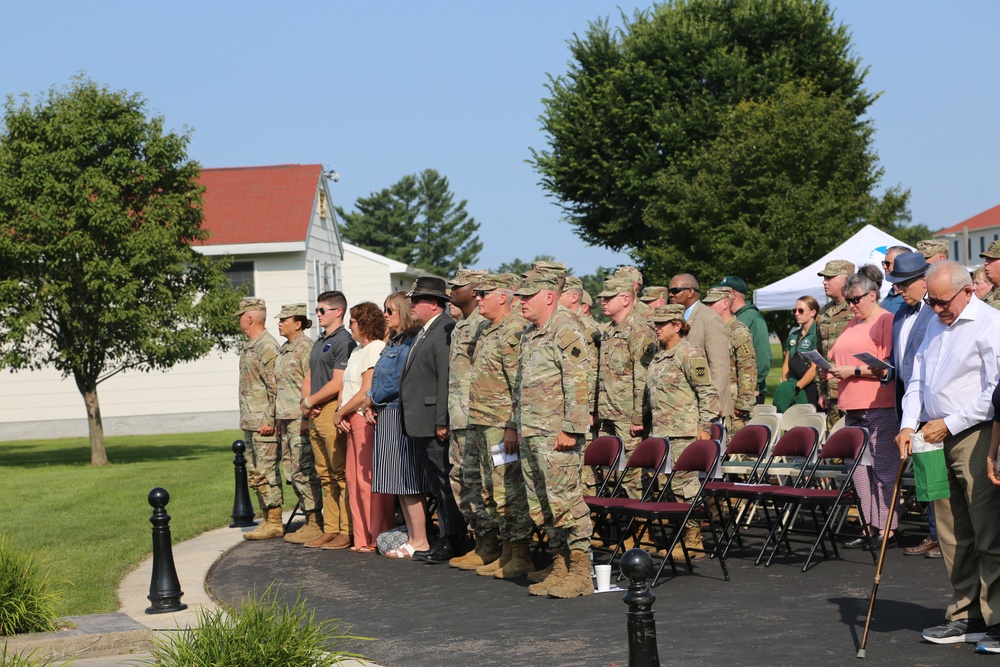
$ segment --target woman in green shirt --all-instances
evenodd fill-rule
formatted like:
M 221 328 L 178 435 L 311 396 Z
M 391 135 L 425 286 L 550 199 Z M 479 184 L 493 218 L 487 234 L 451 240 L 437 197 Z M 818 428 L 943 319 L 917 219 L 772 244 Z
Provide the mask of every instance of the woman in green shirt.
M 799 325 L 792 329 L 788 337 L 782 367 L 781 382 L 774 398 L 774 403 L 779 411 L 783 411 L 793 403 L 810 403 L 818 406 L 818 394 L 815 382 L 816 366 L 805 359 L 801 353 L 819 349 L 815 321 L 820 306 L 814 297 L 807 295 L 798 299 L 795 305 L 794 316 Z

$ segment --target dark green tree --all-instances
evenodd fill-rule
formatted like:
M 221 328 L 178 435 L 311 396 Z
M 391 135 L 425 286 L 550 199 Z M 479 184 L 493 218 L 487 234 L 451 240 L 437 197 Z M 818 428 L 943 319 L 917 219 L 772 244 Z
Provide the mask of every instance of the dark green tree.
M 908 194 L 893 187 L 880 198 L 873 194 L 882 174 L 871 146 L 873 128 L 864 115 L 876 97 L 863 87 L 867 71 L 853 54 L 847 27 L 835 23 L 827 3 L 820 0 L 676 0 L 623 20 L 625 27 L 613 31 L 606 20 L 593 23 L 585 36 L 570 40 L 572 59 L 567 74 L 550 78 L 542 123 L 549 147 L 531 153 L 544 187 L 554 195 L 584 241 L 630 252 L 647 274 L 667 276 L 682 271 L 695 273 L 705 282 L 734 272 L 757 284 L 786 275 L 838 244 L 867 222 L 888 229 L 904 211 Z
M 349 213 L 338 207 L 337 212 L 343 221 L 342 234 L 346 240 L 366 249 L 438 274 L 450 276 L 459 268 L 474 264 L 483 247 L 477 235 L 479 224 L 466 211 L 466 199 L 456 204 L 447 178 L 432 169 L 426 169 L 421 174 L 407 175 L 395 184 L 356 201 L 355 210 Z
M 84 400 L 89 424 L 92 465 L 107 464 L 97 386 L 120 371 L 166 369 L 181 361 L 198 359 L 217 345 L 227 348 L 239 333 L 232 314 L 240 298 L 224 276 L 224 266 L 192 250 L 191 244 L 208 236 L 202 225 L 199 165 L 186 157 L 189 135 L 163 131 L 163 118 L 146 116 L 145 101 L 137 94 L 110 90 L 80 76 L 62 90 L 53 89 L 34 105 L 26 94 L 20 102 L 7 98 L 0 142 L 0 364 L 11 369 L 36 369 L 50 365 L 74 380 Z
M 509 262 L 502 263 L 493 271 L 496 273 L 512 273 L 518 275 L 522 274 L 529 270 L 532 263 L 542 261 L 556 261 L 553 255 L 540 254 L 535 256 L 533 260 L 527 261 L 517 258 Z M 567 271 L 571 274 L 572 270 Z

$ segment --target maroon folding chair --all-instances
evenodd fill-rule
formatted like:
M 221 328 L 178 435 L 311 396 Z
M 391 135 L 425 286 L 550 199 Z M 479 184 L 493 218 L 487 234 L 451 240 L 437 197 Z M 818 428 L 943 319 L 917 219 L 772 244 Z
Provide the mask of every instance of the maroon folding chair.
M 721 447 L 716 440 L 695 440 L 686 446 L 683 452 L 674 463 L 670 476 L 657 501 L 647 502 L 633 501 L 610 511 L 630 518 L 630 528 L 638 521 L 643 523 L 635 538 L 636 544 L 641 546 L 643 536 L 648 532 L 651 540 L 647 544 L 666 551 L 651 584 L 656 585 L 664 567 L 669 562 L 675 575 L 676 567 L 671 554 L 677 544 L 681 545 L 689 573 L 693 572 L 690 556 L 691 549 L 683 543 L 682 538 L 686 524 L 690 520 L 700 520 L 707 523 L 712 541 L 712 550 L 704 548 L 698 551 L 718 557 L 725 580 L 730 580 L 721 543 L 703 494 L 705 486 L 719 463 Z M 667 501 L 662 498 L 673 497 L 670 488 L 670 483 L 678 472 L 697 472 L 700 476 L 700 484 L 697 492 L 690 502 Z
M 605 496 L 584 496 L 592 514 L 594 537 L 606 542 L 612 541 L 616 544 L 611 552 L 608 562 L 612 562 L 621 547 L 627 534 L 616 519 L 615 509 L 630 503 L 639 502 L 626 496 L 622 488 L 625 474 L 629 470 L 649 471 L 654 481 L 643 490 L 641 500 L 650 500 L 658 494 L 655 479 L 656 473 L 663 469 L 670 455 L 669 439 L 664 438 L 649 438 L 638 444 L 628 458 L 625 465 L 625 471 L 618 475 L 614 489 Z
M 719 481 L 709 481 L 705 486 L 704 493 L 707 499 L 711 499 L 718 512 L 719 517 L 723 517 L 722 500 L 726 503 L 725 517 L 731 516 L 734 511 L 732 499 L 728 498 L 728 491 L 736 487 L 741 483 L 759 483 L 761 479 L 760 472 L 764 464 L 771 435 L 770 429 L 766 425 L 756 424 L 749 424 L 739 431 L 728 441 L 722 462 L 723 479 Z M 722 539 L 728 544 L 730 537 L 723 531 Z M 743 456 L 748 459 L 744 461 L 734 461 L 735 456 Z M 719 525 L 725 531 L 727 523 L 723 522 Z
M 723 533 L 728 535 L 731 527 L 733 536 L 729 539 L 723 552 L 727 555 L 734 541 L 742 546 L 741 534 L 744 526 L 743 518 L 758 507 L 763 512 L 765 535 L 769 535 L 774 525 L 770 513 L 773 491 L 785 488 L 793 488 L 804 484 L 814 456 L 819 433 L 812 427 L 793 427 L 784 433 L 775 445 L 763 467 L 759 469 L 759 483 L 733 483 L 731 487 L 725 490 L 727 506 L 732 507 L 733 501 L 742 501 L 741 512 L 731 512 L 723 527 Z M 772 484 L 767 481 L 779 464 L 786 472 L 784 484 Z M 790 466 L 785 463 L 776 464 L 776 460 L 783 458 L 792 459 L 795 463 Z
M 610 496 L 616 485 L 612 481 L 619 466 L 624 449 L 621 438 L 614 436 L 601 436 L 590 442 L 586 447 L 584 453 L 584 466 L 593 468 L 594 477 L 597 485 L 595 497 L 601 497 Z
M 829 554 L 824 541 L 826 537 L 831 544 L 834 557 L 839 560 L 840 556 L 836 539 L 835 518 L 852 507 L 857 509 L 866 542 L 873 558 L 873 562 L 877 562 L 876 552 L 872 549 L 868 530 L 852 477 L 869 443 L 868 429 L 857 427 L 844 427 L 830 436 L 810 470 L 809 481 L 804 487 L 779 489 L 773 492 L 772 499 L 779 517 L 765 542 L 757 561 L 759 565 L 769 545 L 773 544 L 765 565 L 769 567 L 782 542 L 786 546 L 788 553 L 792 553 L 789 533 L 800 530 L 792 527 L 802 508 L 809 510 L 816 536 L 802 570 L 807 570 L 818 548 L 822 550 L 824 559 L 829 559 Z M 843 460 L 836 477 L 840 483 L 838 488 L 819 488 L 818 483 L 829 476 L 821 476 L 818 471 L 823 464 L 832 460 Z

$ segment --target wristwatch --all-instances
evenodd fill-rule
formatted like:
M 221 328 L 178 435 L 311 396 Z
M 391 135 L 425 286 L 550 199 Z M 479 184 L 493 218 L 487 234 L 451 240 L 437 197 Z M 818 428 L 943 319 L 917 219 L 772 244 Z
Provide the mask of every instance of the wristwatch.
M 854 370 L 854 375 L 856 376 L 860 376 L 861 374 L 861 370 L 860 366 L 856 366 Z

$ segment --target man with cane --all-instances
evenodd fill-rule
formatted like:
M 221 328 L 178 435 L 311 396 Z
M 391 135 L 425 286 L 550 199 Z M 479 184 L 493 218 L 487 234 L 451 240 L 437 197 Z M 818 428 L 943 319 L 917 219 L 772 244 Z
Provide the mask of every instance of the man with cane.
M 1000 373 L 998 366 L 1000 314 L 974 297 L 968 270 L 954 261 L 940 261 L 927 270 L 927 303 L 937 316 L 927 324 L 926 335 L 915 358 L 912 375 L 903 397 L 901 429 L 896 441 L 903 459 L 910 455 L 913 435 L 919 432 L 927 443 L 943 443 L 950 498 L 934 501 L 939 541 L 954 592 L 943 624 L 923 631 L 924 640 L 942 645 L 978 641 L 977 652 L 1000 653 L 1000 521 L 1000 488 L 988 480 L 987 463 L 994 412 L 992 398 Z

